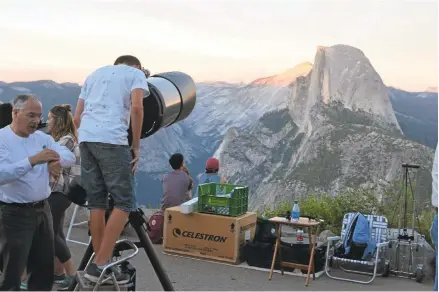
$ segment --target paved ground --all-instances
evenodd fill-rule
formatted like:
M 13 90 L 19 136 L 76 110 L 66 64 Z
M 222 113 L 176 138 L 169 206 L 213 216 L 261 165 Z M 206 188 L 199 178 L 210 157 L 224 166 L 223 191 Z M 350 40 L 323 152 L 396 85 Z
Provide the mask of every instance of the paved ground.
M 310 281 L 310 287 L 305 288 L 305 279 L 297 276 L 274 274 L 273 279 L 269 281 L 267 272 L 258 271 L 224 265 L 187 258 L 176 257 L 163 254 L 161 246 L 155 246 L 156 251 L 173 283 L 176 290 L 188 291 L 192 290 L 217 291 L 221 290 L 234 291 L 293 291 L 310 289 L 314 291 L 422 291 L 432 291 L 432 282 L 428 281 L 421 284 L 417 283 L 413 280 L 402 279 L 394 277 L 386 278 L 378 278 L 371 284 L 363 285 L 332 280 L 324 275 L 314 281 Z M 132 262 L 137 270 L 137 291 L 158 291 L 162 290 L 161 286 L 149 261 L 144 251 L 142 249 L 139 254 Z M 76 264 L 80 261 L 85 247 L 74 243 L 70 243 L 72 253 Z M 72 233 L 75 239 L 87 240 L 86 230 L 77 229 Z

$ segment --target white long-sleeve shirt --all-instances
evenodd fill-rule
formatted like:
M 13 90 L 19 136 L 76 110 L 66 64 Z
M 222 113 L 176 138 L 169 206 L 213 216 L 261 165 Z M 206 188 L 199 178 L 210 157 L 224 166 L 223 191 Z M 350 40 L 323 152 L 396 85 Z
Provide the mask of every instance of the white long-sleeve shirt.
M 432 174 L 432 203 L 433 207 L 438 207 L 438 148 L 436 148 L 435 155 L 433 163 Z
M 60 161 L 61 167 L 68 167 L 74 164 L 76 159 L 74 154 L 67 148 L 56 143 L 52 137 L 40 131 L 38 131 L 26 138 L 16 135 L 9 126 L 0 129 L 0 201 L 7 203 L 24 203 L 41 201 L 49 197 L 51 190 L 49 184 L 49 172 L 47 163 L 31 166 L 29 158 L 46 148 L 56 151 L 60 156 Z

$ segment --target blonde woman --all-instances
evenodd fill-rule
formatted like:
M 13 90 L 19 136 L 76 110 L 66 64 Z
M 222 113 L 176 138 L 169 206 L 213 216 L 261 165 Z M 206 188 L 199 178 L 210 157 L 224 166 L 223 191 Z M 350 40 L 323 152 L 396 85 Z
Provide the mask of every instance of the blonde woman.
M 66 147 L 75 154 L 77 161 L 75 165 L 67 169 L 55 168 L 55 172 L 51 174 L 51 184 L 52 192 L 49 198 L 49 203 L 52 211 L 54 235 L 56 263 L 55 270 L 55 283 L 61 284 L 58 290 L 67 290 L 75 275 L 75 270 L 68 245 L 63 231 L 65 212 L 71 204 L 66 194 L 71 180 L 75 176 L 80 175 L 80 160 L 79 149 L 77 146 L 78 141 L 76 127 L 74 123 L 70 105 L 57 105 L 52 108 L 48 115 L 48 132 L 57 142 Z

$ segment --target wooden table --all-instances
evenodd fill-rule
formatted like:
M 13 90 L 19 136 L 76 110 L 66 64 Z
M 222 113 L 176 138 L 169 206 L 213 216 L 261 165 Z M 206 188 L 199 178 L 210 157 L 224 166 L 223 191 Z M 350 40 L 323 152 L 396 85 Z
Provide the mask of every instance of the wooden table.
M 310 277 L 311 269 L 313 274 L 313 280 L 315 280 L 314 253 L 316 243 L 313 239 L 312 228 L 315 228 L 315 239 L 317 239 L 319 228 L 321 221 L 311 220 L 308 218 L 300 217 L 298 222 L 293 222 L 285 218 L 279 217 L 274 217 L 268 220 L 276 225 L 276 233 L 277 237 L 273 257 L 272 263 L 269 275 L 269 280 L 271 280 L 275 264 L 278 251 L 279 251 L 281 274 L 284 275 L 284 267 L 303 269 L 307 270 L 306 286 L 308 286 Z M 304 265 L 296 263 L 286 262 L 282 261 L 281 249 L 279 247 L 281 239 L 281 229 L 282 225 L 287 225 L 295 227 L 300 227 L 304 229 L 308 229 L 309 241 L 310 257 L 308 265 Z

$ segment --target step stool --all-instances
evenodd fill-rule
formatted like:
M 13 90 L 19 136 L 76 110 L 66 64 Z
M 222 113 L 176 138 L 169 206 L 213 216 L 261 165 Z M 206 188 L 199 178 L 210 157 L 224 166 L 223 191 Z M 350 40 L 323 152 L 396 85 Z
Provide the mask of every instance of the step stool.
M 76 275 L 77 279 L 77 285 L 74 291 L 128 291 L 128 290 L 126 285 L 120 285 L 119 283 L 118 287 L 117 287 L 111 283 L 104 283 L 98 286 L 96 290 L 95 289 L 97 285 L 84 277 L 85 273 L 85 271 L 78 271 Z
M 128 240 L 123 239 L 116 242 L 116 246 L 120 244 L 125 244 L 129 246 L 133 251 L 133 252 L 117 260 L 106 266 L 101 275 L 98 283 L 94 283 L 90 281 L 84 277 L 86 271 L 77 271 L 76 276 L 77 280 L 77 284 L 74 291 L 128 291 L 128 284 L 121 285 L 116 283 L 114 274 L 111 272 L 111 276 L 113 279 L 113 283 L 107 283 L 109 278 L 105 278 L 104 275 L 107 270 L 114 266 L 116 266 L 132 258 L 138 254 L 138 248 L 135 244 Z M 95 253 L 93 253 L 88 262 L 85 268 L 86 269 L 93 260 L 95 256 Z

